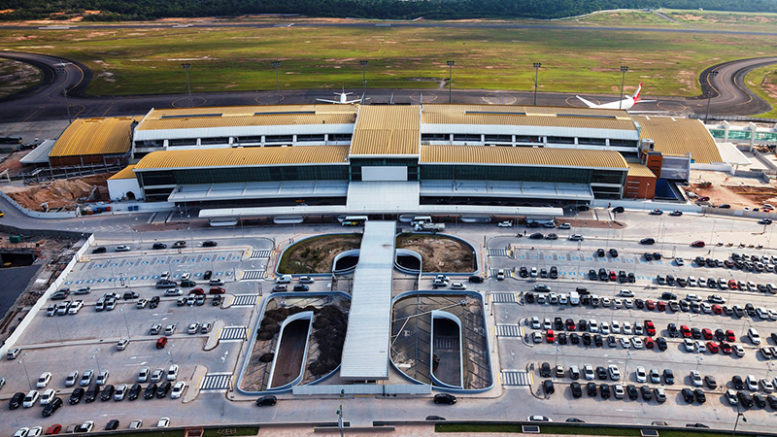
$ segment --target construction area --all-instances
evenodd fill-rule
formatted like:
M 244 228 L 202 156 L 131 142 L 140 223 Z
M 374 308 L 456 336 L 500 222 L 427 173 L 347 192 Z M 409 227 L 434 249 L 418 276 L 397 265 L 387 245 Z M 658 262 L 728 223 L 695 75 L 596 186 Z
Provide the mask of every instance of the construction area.
M 79 207 L 89 203 L 105 201 L 109 201 L 107 183 L 110 174 L 100 174 L 81 178 L 65 179 L 59 179 L 48 182 L 19 185 L 8 185 L 2 186 L 2 191 L 9 195 L 12 199 L 25 208 L 34 211 L 46 212 L 50 211 L 75 210 Z
M 777 189 L 772 182 L 766 183 L 754 177 L 739 177 L 719 172 L 709 171 L 692 171 L 689 185 L 686 191 L 691 199 L 702 205 L 728 205 L 732 208 L 739 209 L 750 208 L 748 209 L 761 208 L 765 204 L 775 205 L 777 201 Z M 707 198 L 709 200 L 700 200 Z

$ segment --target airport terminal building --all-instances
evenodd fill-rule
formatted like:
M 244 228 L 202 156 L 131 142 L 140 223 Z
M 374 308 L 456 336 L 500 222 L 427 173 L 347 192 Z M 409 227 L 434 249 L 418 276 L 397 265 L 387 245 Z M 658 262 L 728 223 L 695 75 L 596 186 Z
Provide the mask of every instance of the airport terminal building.
M 722 161 L 714 140 L 699 121 L 679 118 L 634 116 L 625 111 L 556 107 L 427 104 L 423 105 L 298 105 L 151 110 L 134 126 L 131 152 L 134 165 L 108 180 L 112 199 L 130 198 L 171 202 L 207 208 L 246 208 L 339 205 L 349 212 L 389 212 L 414 211 L 439 205 L 470 207 L 519 207 L 585 205 L 595 199 L 652 198 L 661 181 L 686 181 L 692 164 L 710 165 Z

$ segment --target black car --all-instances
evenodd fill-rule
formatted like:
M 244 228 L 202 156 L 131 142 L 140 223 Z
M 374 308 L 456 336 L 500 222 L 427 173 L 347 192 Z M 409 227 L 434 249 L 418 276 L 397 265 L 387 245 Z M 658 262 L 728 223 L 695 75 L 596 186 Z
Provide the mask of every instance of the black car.
M 257 406 L 272 406 L 276 405 L 277 401 L 277 397 L 273 395 L 264 396 L 259 398 L 255 402 Z M 448 403 L 455 403 L 456 401 L 455 396 L 452 402 Z M 436 401 L 436 396 L 435 395 L 435 403 L 440 403 Z M 440 394 L 443 395 L 448 395 L 446 394 Z
M 609 252 L 610 257 L 615 258 L 619 257 L 618 256 L 618 252 L 615 248 L 611 248 L 610 247 Z
M 737 393 L 737 397 L 739 401 L 740 405 L 747 409 L 752 408 L 753 404 L 753 399 L 750 395 L 749 393 L 742 391 L 738 391 Z
M 156 397 L 160 399 L 166 397 L 172 386 L 171 381 L 167 381 L 158 386 L 156 393 Z
M 665 351 L 667 348 L 667 340 L 662 337 L 656 337 L 655 341 L 657 348 L 661 351 Z
M 555 317 L 554 320 L 554 329 L 558 331 L 562 331 L 564 328 L 564 323 L 561 317 Z
M 608 375 L 607 370 L 606 368 L 602 366 L 598 366 L 596 369 L 596 374 L 598 379 L 601 380 L 606 380 L 608 379 Z
M 731 381 L 733 386 L 735 390 L 740 390 L 744 389 L 744 384 L 743 380 L 740 375 L 737 375 L 733 376 Z
M 156 249 L 157 250 L 162 249 L 166 249 L 167 248 L 167 244 L 159 242 L 157 242 L 152 245 L 152 249 Z
M 645 306 L 644 300 L 637 298 L 636 300 L 635 298 L 634 304 L 637 309 L 643 309 Z
M 586 388 L 587 386 L 587 395 L 590 397 L 596 397 L 597 393 L 597 385 L 592 382 L 588 382 Z
M 125 300 L 129 300 L 138 298 L 139 296 L 139 294 L 137 292 L 133 291 L 126 291 L 123 295 L 123 299 Z
M 526 266 L 521 266 L 519 270 L 519 276 L 523 278 L 525 278 L 529 276 L 529 272 Z
M 602 399 L 609 399 L 611 394 L 611 390 L 609 385 L 607 384 L 601 384 L 600 387 L 600 392 Z
M 526 302 L 527 303 L 534 303 L 535 301 L 535 294 L 531 292 L 527 292 L 524 294 L 524 298 Z
M 142 388 L 140 384 L 135 382 L 129 390 L 127 395 L 127 399 L 131 401 L 132 401 L 136 400 L 139 396 Z
M 652 261 L 653 259 L 652 253 L 646 252 L 643 255 L 644 259 L 647 261 Z
M 602 281 L 608 281 L 609 275 L 606 269 L 602 268 L 600 268 L 598 272 L 599 278 Z
M 542 233 L 536 232 L 538 233 L 534 233 L 529 236 L 530 239 L 544 239 L 544 235 Z
M 699 389 L 695 389 L 694 391 L 694 395 L 696 400 L 699 404 L 704 404 L 706 401 L 706 396 L 703 390 Z
M 684 388 L 680 391 L 684 401 L 689 404 L 694 402 L 695 400 L 694 392 L 689 388 Z
M 101 253 L 105 253 L 107 252 L 107 248 L 103 246 L 99 246 L 92 250 L 92 253 L 95 254 Z
M 661 299 L 668 300 L 677 300 L 677 295 L 673 293 L 666 291 L 661 294 Z
M 79 403 L 84 395 L 85 391 L 82 387 L 78 387 L 73 390 L 73 391 L 70 396 L 68 401 L 70 405 L 75 405 Z
M 157 308 L 158 305 L 160 301 L 160 297 L 158 296 L 154 296 L 149 300 L 148 307 L 151 309 Z
M 586 332 L 582 334 L 582 339 L 583 345 L 588 346 L 590 346 L 592 342 L 592 337 L 590 333 Z
M 598 278 L 598 276 L 596 270 L 592 269 L 590 269 L 588 273 L 588 276 L 589 280 L 597 280 Z
M 48 417 L 55 413 L 63 404 L 63 401 L 61 397 L 54 397 L 42 410 L 42 417 Z
M 213 247 L 217 246 L 218 243 L 215 241 L 211 240 L 207 240 L 202 243 L 202 247 Z
M 655 239 L 651 238 L 645 238 L 640 240 L 640 244 L 645 245 L 651 245 L 655 244 Z
M 454 395 L 447 393 L 439 393 L 434 396 L 434 404 L 440 404 L 453 405 L 458 401 Z M 274 405 L 274 400 L 272 405 Z M 257 403 L 258 405 L 258 400 Z
M 468 280 L 470 283 L 482 283 L 484 282 L 484 278 L 481 276 L 475 275 L 473 275 L 469 277 Z
M 22 405 L 25 395 L 25 393 L 21 392 L 16 392 L 11 398 L 9 402 L 9 409 L 13 410 L 18 408 Z
M 579 383 L 575 381 L 570 384 L 570 390 L 573 397 L 574 398 L 580 398 L 582 395 L 582 389 L 580 383 Z
M 614 213 L 624 213 L 625 211 L 624 207 L 620 206 L 617 206 L 612 209 L 613 214 Z
M 644 385 L 640 387 L 640 391 L 642 396 L 643 401 L 650 401 L 652 398 L 653 393 L 650 387 L 646 385 Z
M 566 345 L 568 342 L 568 338 L 566 333 L 564 332 L 562 332 L 557 335 L 557 340 L 560 345 Z
M 102 391 L 100 396 L 100 400 L 104 402 L 109 401 L 112 397 L 115 389 L 113 385 L 111 384 L 107 384 L 109 385 L 105 385 Z
M 111 419 L 106 425 L 104 429 L 107 430 L 116 430 L 119 426 L 119 421 L 115 419 Z
M 551 367 L 549 363 L 547 362 L 543 362 L 540 367 L 539 373 L 540 377 L 547 378 L 551 377 Z
M 667 330 L 669 337 L 673 338 L 677 338 L 679 336 L 679 332 L 677 328 L 675 323 L 669 323 L 667 326 Z
M 182 248 L 186 247 L 187 242 L 183 240 L 179 240 L 179 241 L 174 242 L 172 247 L 175 248 Z
M 558 268 L 555 266 L 551 266 L 549 273 L 550 280 L 551 279 L 557 279 L 558 277 Z
M 751 396 L 755 405 L 759 408 L 765 408 L 766 406 L 766 398 L 762 395 L 758 393 L 756 393 Z
M 602 347 L 603 345 L 603 339 L 602 335 L 598 334 L 595 334 L 593 338 L 594 344 L 598 347 Z
M 599 248 L 598 250 L 597 248 L 596 255 L 599 257 L 604 257 L 605 255 L 605 250 L 603 248 Z
M 633 272 L 629 272 L 627 276 L 629 283 L 635 283 L 636 280 L 635 275 Z
M 580 338 L 579 334 L 573 332 L 569 335 L 569 339 L 570 343 L 574 345 L 578 345 L 580 342 Z
M 674 383 L 674 376 L 672 370 L 667 368 L 668 369 L 664 369 L 663 374 L 664 383 L 668 385 L 673 385 Z
M 153 398 L 155 396 L 157 389 L 157 384 L 155 383 L 150 383 L 146 388 L 143 395 L 144 399 L 148 400 Z
M 212 271 L 210 270 L 208 270 L 204 272 L 203 276 L 203 280 L 210 280 L 212 276 Z
M 629 399 L 634 400 L 638 399 L 639 395 L 639 392 L 635 385 L 629 384 L 626 388 L 627 396 L 628 394 Z
M 84 399 L 83 399 L 85 403 L 90 403 L 95 401 L 98 396 L 99 392 L 99 387 L 95 385 L 94 385 L 88 389 L 85 393 L 84 395 Z
M 554 386 L 552 380 L 548 379 L 547 379 L 543 381 L 543 390 L 546 395 L 549 395 L 555 392 Z
M 770 408 L 774 410 L 777 410 L 777 398 L 774 394 L 770 394 L 766 398 Z
M 297 284 L 293 286 L 293 291 L 301 292 L 305 292 L 309 291 L 309 286 L 308 286 L 304 284 Z

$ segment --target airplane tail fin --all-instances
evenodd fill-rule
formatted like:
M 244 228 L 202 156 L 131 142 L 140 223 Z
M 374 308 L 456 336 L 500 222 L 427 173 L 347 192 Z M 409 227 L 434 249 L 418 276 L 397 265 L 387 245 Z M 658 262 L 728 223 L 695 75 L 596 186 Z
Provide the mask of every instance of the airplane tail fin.
M 640 101 L 640 95 L 642 87 L 642 83 L 641 81 L 636 91 L 635 92 L 632 97 L 633 97 L 635 103 L 639 101 Z
M 576 98 L 583 102 L 587 107 L 592 108 L 596 108 L 598 105 L 581 97 L 578 95 L 576 95 Z

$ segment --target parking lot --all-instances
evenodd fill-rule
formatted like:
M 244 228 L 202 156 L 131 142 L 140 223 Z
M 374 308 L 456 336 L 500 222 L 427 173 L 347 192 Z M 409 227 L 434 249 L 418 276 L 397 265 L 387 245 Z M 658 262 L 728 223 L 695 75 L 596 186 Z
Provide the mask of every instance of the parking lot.
M 146 401 L 144 396 L 153 379 L 140 383 L 139 399 L 129 413 L 152 427 L 172 403 L 191 402 L 203 391 L 224 393 L 232 384 L 239 355 L 256 307 L 261 301 L 261 290 L 272 248 L 270 240 L 223 239 L 214 247 L 204 247 L 196 241 L 181 248 L 174 248 L 152 249 L 150 244 L 126 244 L 130 250 L 115 250 L 119 243 L 98 241 L 75 266 L 63 283 L 70 293 L 63 299 L 49 299 L 25 330 L 16 345 L 21 350 L 15 359 L 0 361 L 0 375 L 9 375 L 1 399 L 10 399 L 13 393 L 54 389 L 73 417 L 94 417 L 96 429 L 101 430 L 112 417 L 127 416 L 127 399 L 102 401 L 99 395 L 125 384 L 127 392 L 137 382 L 140 369 L 166 373 L 172 365 L 179 365 L 176 377 L 152 381 L 159 386 Z M 82 374 L 91 369 L 95 375 L 108 370 L 109 378 L 98 386 L 94 380 L 82 386 L 66 384 L 66 376 L 74 370 Z M 173 292 L 155 286 L 163 275 L 179 283 L 187 277 L 194 282 Z M 36 406 L 11 413 L 16 417 L 33 413 L 33 417 L 40 417 L 41 406 Z M 41 389 L 35 384 L 43 372 L 51 372 L 51 381 Z M 177 381 L 185 384 L 175 400 L 170 399 Z M 203 290 L 198 303 L 189 292 L 198 288 Z M 89 390 L 99 389 L 97 400 L 89 402 Z M 262 272 L 251 280 L 241 278 L 248 272 Z M 78 386 L 86 390 L 86 394 L 71 396 Z M 128 427 L 130 421 L 121 421 L 120 429 Z M 154 325 L 159 325 L 160 332 L 153 332 Z M 126 341 L 126 345 L 118 346 L 119 340 Z M 168 379 L 171 387 L 162 387 Z
M 493 278 L 501 271 L 505 273 L 505 280 L 490 280 L 492 308 L 499 350 L 502 382 L 508 389 L 529 389 L 555 422 L 572 417 L 592 421 L 601 416 L 603 401 L 622 414 L 633 414 L 641 423 L 666 422 L 681 426 L 691 423 L 717 421 L 738 409 L 725 398 L 726 389 L 733 388 L 732 377 L 752 375 L 774 385 L 774 361 L 763 356 L 759 348 L 777 345 L 771 338 L 777 311 L 770 320 L 768 310 L 777 309 L 775 298 L 766 285 L 777 280 L 773 272 L 702 265 L 694 261 L 695 257 L 728 259 L 732 252 L 772 256 L 768 251 L 743 248 L 695 248 L 683 243 L 647 246 L 633 240 L 610 239 L 599 234 L 580 242 L 568 241 L 561 234 L 558 240 L 530 240 L 516 235 L 493 238 L 489 244 L 489 273 Z M 715 338 L 705 338 L 701 333 L 706 327 L 710 333 L 732 331 L 734 339 L 722 343 L 743 349 L 744 356 L 738 357 L 735 350 L 727 353 L 698 352 L 697 342 L 717 348 L 722 344 Z M 587 364 L 593 369 L 615 365 L 621 374 L 617 381 L 610 377 L 586 379 L 583 370 Z M 682 332 L 673 338 L 667 330 L 670 323 L 679 328 L 684 325 L 696 331 L 691 339 L 694 351 L 688 351 L 683 344 Z M 746 413 L 751 420 L 766 419 L 777 407 L 777 398 L 772 406 L 754 407 Z M 661 376 L 666 368 L 672 371 L 675 381 L 669 385 L 662 377 L 651 383 L 649 372 L 654 369 Z M 715 386 L 694 384 L 690 371 L 715 378 Z M 705 403 L 683 396 L 682 388 L 701 389 Z M 715 286 L 689 286 L 688 278 L 714 278 Z M 656 335 L 634 334 L 637 326 L 643 330 L 648 319 L 656 328 Z M 760 344 L 754 345 L 746 333 L 754 327 L 761 336 Z M 660 337 L 666 341 L 666 349 L 661 351 L 656 343 L 646 348 L 647 339 L 655 340 Z M 768 385 L 746 394 L 760 393 L 765 400 L 773 389 Z M 578 290 L 582 301 L 575 305 L 570 303 L 570 293 Z M 581 385 L 580 398 L 573 396 L 571 385 L 574 381 Z M 634 282 L 619 279 L 621 271 L 634 274 Z M 637 378 L 635 371 L 641 367 L 649 374 L 647 380 Z M 661 388 L 666 397 L 664 403 L 656 400 L 656 388 Z M 762 313 L 744 311 L 746 304 L 763 309 Z M 549 376 L 541 376 L 542 363 L 550 365 Z M 569 375 L 572 365 L 581 373 L 575 380 Z M 615 386 L 624 391 L 623 399 L 615 399 Z M 629 384 L 634 386 L 636 398 L 629 397 Z M 559 277 L 552 279 L 550 273 L 555 265 Z M 542 387 L 545 380 L 553 381 L 553 388 Z M 667 285 L 666 275 L 673 275 L 673 285 Z M 662 255 L 661 260 L 651 259 L 656 251 Z M 587 385 L 592 382 L 596 385 L 589 395 Z M 676 278 L 683 278 L 684 287 L 677 284 Z M 647 397 L 639 390 L 646 386 Z M 607 273 L 600 279 L 600 268 Z M 734 279 L 736 290 L 729 287 Z

